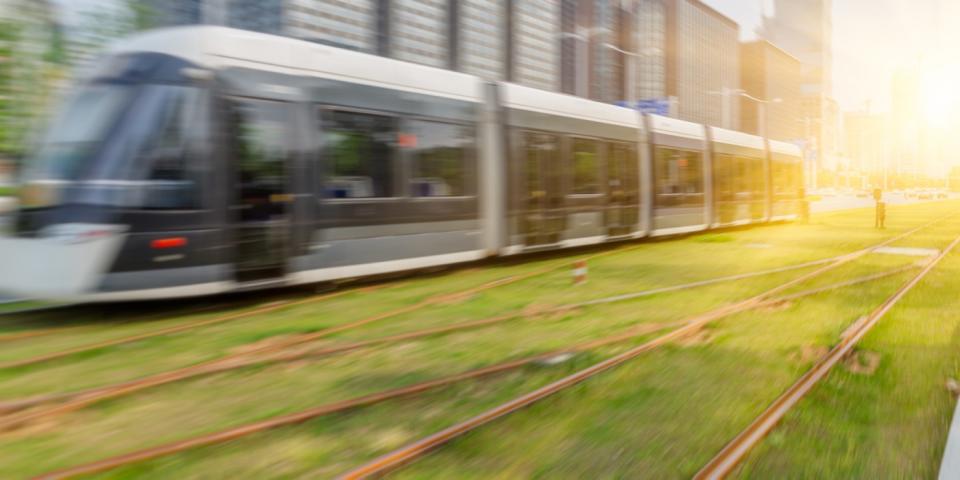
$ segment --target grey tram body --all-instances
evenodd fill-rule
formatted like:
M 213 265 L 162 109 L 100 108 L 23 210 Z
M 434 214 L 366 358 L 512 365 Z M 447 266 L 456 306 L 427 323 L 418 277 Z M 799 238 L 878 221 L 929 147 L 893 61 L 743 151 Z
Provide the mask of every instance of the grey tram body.
M 206 147 L 189 159 L 202 174 L 197 179 L 198 198 L 193 208 L 139 209 L 127 206 L 95 207 L 65 200 L 53 208 L 21 211 L 17 238 L 0 239 L 0 252 L 23 257 L 19 269 L 30 270 L 30 255 L 64 257 L 66 265 L 24 275 L 22 282 L 0 280 L 0 289 L 32 297 L 98 301 L 196 296 L 237 290 L 328 281 L 473 261 L 485 258 L 691 232 L 712 228 L 794 218 L 797 213 L 800 157 L 797 147 L 743 134 L 636 112 L 579 98 L 506 83 L 489 83 L 476 77 L 295 40 L 215 27 L 188 27 L 151 32 L 127 42 L 112 58 L 129 59 L 151 54 L 186 71 L 210 72 L 179 80 L 204 91 Z M 240 161 L 248 154 L 235 138 L 246 133 L 244 119 L 257 117 L 283 139 L 272 139 L 283 182 L 251 186 L 244 182 L 255 169 Z M 456 132 L 457 173 L 450 179 L 414 176 L 414 162 L 426 162 L 420 152 L 449 154 L 423 145 L 437 132 Z M 387 159 L 384 176 L 334 176 L 333 170 L 360 157 L 341 146 L 360 145 Z M 43 234 L 66 224 L 115 232 L 83 243 L 58 241 Z M 726 172 L 749 170 L 749 179 L 715 179 L 718 158 Z M 389 139 L 359 145 L 346 125 L 368 125 L 362 138 Z M 156 250 L 150 246 L 170 238 L 184 239 L 182 248 Z M 255 193 L 238 201 L 237 189 Z M 260 182 L 277 178 L 261 173 Z

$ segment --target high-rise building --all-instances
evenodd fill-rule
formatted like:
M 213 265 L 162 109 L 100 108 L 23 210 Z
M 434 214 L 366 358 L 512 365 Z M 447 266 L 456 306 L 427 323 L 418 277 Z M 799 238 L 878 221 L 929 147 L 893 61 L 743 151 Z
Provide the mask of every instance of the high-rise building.
M 629 51 L 626 14 L 619 1 L 613 0 L 561 0 L 561 25 L 563 34 L 561 56 L 562 65 L 562 90 L 567 93 L 574 94 L 609 103 L 625 100 L 625 54 L 617 50 Z
M 204 7 L 204 23 L 217 24 L 223 23 L 232 27 L 237 28 L 275 34 L 281 34 L 284 30 L 283 0 L 206 0 Z
M 888 139 L 885 115 L 863 112 L 853 112 L 844 114 L 845 155 L 850 161 L 852 170 L 863 175 L 867 175 L 877 180 L 873 185 L 884 186 L 889 158 Z
M 513 0 L 513 28 L 512 33 L 513 45 L 512 68 L 512 79 L 518 83 L 537 88 L 554 91 L 560 90 L 561 1 L 555 0 Z
M 925 142 L 923 126 L 920 121 L 922 116 L 920 112 L 920 76 L 917 69 L 901 67 L 894 72 L 892 87 L 892 100 L 891 107 L 893 132 L 892 159 L 893 167 L 898 175 L 915 176 L 923 170 L 922 162 L 923 152 Z
M 609 103 L 633 99 L 675 99 L 673 113 L 683 119 L 730 128 L 738 128 L 739 103 L 729 94 L 739 87 L 739 25 L 698 0 L 197 0 L 144 0 L 163 12 L 163 24 L 212 23 L 299 38 L 432 66 L 458 70 L 493 81 L 510 81 L 537 88 L 562 91 Z
M 764 18 L 762 27 L 759 32 L 761 37 L 776 45 L 801 61 L 803 78 L 802 86 L 804 95 L 815 95 L 832 96 L 832 0 L 773 0 L 774 16 Z
M 638 55 L 635 89 L 635 98 L 651 100 L 658 99 L 666 99 L 667 95 L 666 76 L 666 49 L 667 35 L 666 6 L 663 0 L 638 0 L 637 9 L 634 25 L 634 50 Z
M 397 59 L 442 68 L 451 68 L 451 57 L 449 37 L 449 27 L 451 15 L 449 2 L 445 0 L 395 0 L 391 10 L 393 17 L 391 34 L 390 55 Z
M 151 23 L 158 26 L 172 26 L 211 23 L 204 17 L 205 10 L 204 5 L 204 0 L 144 0 L 150 9 Z
M 766 40 L 760 40 L 742 44 L 741 51 L 741 84 L 743 91 L 754 98 L 740 97 L 741 130 L 753 134 L 765 134 L 770 138 L 783 141 L 794 141 L 802 139 L 801 112 L 801 64 L 799 60 Z M 761 104 L 758 100 L 767 101 Z
M 762 28 L 758 32 L 761 37 L 783 49 L 801 61 L 802 69 L 801 93 L 803 97 L 801 111 L 809 157 L 813 160 L 813 173 L 807 178 L 817 178 L 816 171 L 829 167 L 838 153 L 841 135 L 836 102 L 832 98 L 832 0 L 773 0 L 774 12 L 773 17 L 765 17 Z
M 507 52 L 508 48 L 507 27 L 508 5 L 507 0 L 457 0 L 458 15 L 456 43 L 457 55 L 457 69 L 490 80 L 506 80 L 508 63 Z
M 276 33 L 369 53 L 384 53 L 381 36 L 377 33 L 381 31 L 379 10 L 380 2 L 376 0 L 288 0 L 284 2 L 267 1 L 282 18 L 280 32 L 266 32 Z
M 740 88 L 740 57 L 739 27 L 737 23 L 698 0 L 665 0 L 666 40 L 666 67 L 665 71 L 666 95 L 677 98 L 679 103 L 677 114 L 680 119 L 726 128 L 736 129 L 739 125 L 738 102 L 732 101 L 731 92 Z

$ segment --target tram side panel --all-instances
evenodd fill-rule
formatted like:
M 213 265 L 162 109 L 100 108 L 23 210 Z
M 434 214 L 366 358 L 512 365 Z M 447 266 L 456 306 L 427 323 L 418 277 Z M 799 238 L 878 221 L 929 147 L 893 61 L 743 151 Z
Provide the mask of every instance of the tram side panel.
M 509 175 L 510 193 L 509 213 L 510 235 L 506 254 L 538 249 L 572 247 L 600 243 L 611 239 L 632 238 L 640 228 L 640 196 L 639 165 L 637 161 L 637 126 L 603 122 L 519 108 L 507 107 L 508 136 L 510 147 Z M 619 115 L 635 118 L 631 111 L 616 111 Z
M 333 80 L 317 80 L 311 89 L 314 133 L 324 139 L 316 154 L 317 176 L 314 193 L 318 208 L 308 254 L 292 259 L 292 283 L 305 283 L 419 268 L 475 260 L 486 256 L 480 207 L 479 159 L 481 154 L 480 103 L 413 92 L 399 92 L 382 87 L 349 83 Z
M 699 231 L 708 228 L 709 215 L 707 197 L 707 182 L 711 181 L 706 161 L 707 139 L 702 125 L 651 115 L 650 120 L 650 153 L 653 187 L 653 235 L 670 235 Z
M 802 161 L 798 149 L 792 151 L 791 146 L 783 145 L 778 148 L 772 146 L 770 153 L 771 187 L 771 220 L 775 221 L 792 220 L 799 216 L 802 199 L 803 182 Z
M 711 127 L 711 148 L 714 170 L 712 175 L 715 192 L 714 226 L 733 226 L 766 221 L 768 213 L 768 190 L 765 142 L 759 137 L 738 132 Z

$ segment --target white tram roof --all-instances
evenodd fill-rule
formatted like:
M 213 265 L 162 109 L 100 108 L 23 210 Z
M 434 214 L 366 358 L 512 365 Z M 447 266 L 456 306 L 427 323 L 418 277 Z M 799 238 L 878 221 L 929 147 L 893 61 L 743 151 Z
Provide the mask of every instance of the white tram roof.
M 510 83 L 502 83 L 503 103 L 505 107 L 576 118 L 623 126 L 636 129 L 640 127 L 640 115 L 635 111 L 630 109 L 570 95 L 557 93 Z
M 291 38 L 216 26 L 186 26 L 149 31 L 121 41 L 112 49 L 110 53 L 153 52 L 166 54 L 182 58 L 205 68 L 215 69 L 242 67 L 294 75 L 302 75 L 333 79 L 400 90 L 431 94 L 479 103 L 482 97 L 482 84 L 477 77 L 453 71 L 426 66 Z
M 798 145 L 791 143 L 772 140 L 769 143 L 771 152 L 802 158 L 802 150 Z
M 731 130 L 715 127 L 709 127 L 711 131 L 711 137 L 714 142 L 760 150 L 765 150 L 764 141 L 762 137 L 757 136 L 738 131 Z
M 689 139 L 702 140 L 706 138 L 704 126 L 700 124 L 653 114 L 650 114 L 650 127 L 653 132 L 666 134 Z

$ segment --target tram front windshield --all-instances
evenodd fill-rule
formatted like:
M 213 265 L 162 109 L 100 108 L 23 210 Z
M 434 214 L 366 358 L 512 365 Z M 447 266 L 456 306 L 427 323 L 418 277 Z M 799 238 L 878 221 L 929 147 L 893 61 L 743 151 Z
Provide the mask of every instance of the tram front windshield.
M 200 164 L 187 160 L 198 157 L 197 150 L 204 147 L 206 131 L 204 91 L 196 87 L 177 85 L 137 85 L 118 83 L 94 83 L 80 88 L 68 98 L 32 155 L 27 158 L 22 202 L 24 208 L 47 207 L 65 203 L 151 209 L 196 208 Z

